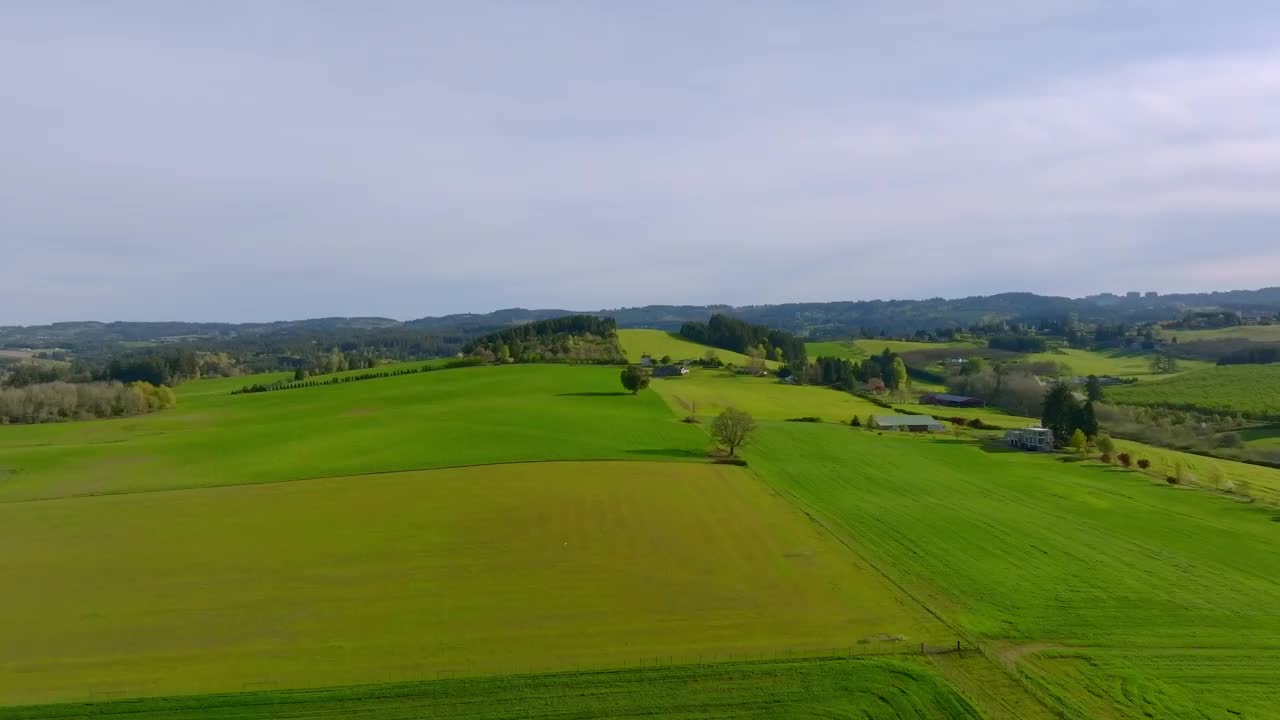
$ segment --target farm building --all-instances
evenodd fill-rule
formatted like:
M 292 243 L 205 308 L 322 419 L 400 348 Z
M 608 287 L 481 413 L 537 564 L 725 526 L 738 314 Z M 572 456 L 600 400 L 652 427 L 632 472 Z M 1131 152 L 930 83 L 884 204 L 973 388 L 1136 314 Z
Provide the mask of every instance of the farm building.
M 939 405 L 951 407 L 958 407 L 979 408 L 985 406 L 985 402 L 980 399 L 971 397 L 940 393 L 932 393 L 921 396 L 920 401 L 923 404 Z
M 881 378 L 874 377 L 869 379 L 866 383 L 858 383 L 856 387 L 859 390 L 870 393 L 879 394 L 883 393 L 887 391 L 886 385 Z
M 653 372 L 653 377 L 676 377 L 686 375 L 690 372 L 687 367 L 683 365 L 665 365 L 654 368 Z
M 1010 446 L 1029 451 L 1053 451 L 1053 435 L 1051 430 L 1041 427 L 1029 427 L 1027 428 L 1011 430 L 1006 433 L 1005 440 Z
M 877 429 L 916 432 L 935 432 L 945 430 L 945 424 L 929 416 L 917 415 L 873 415 L 872 420 L 872 427 Z

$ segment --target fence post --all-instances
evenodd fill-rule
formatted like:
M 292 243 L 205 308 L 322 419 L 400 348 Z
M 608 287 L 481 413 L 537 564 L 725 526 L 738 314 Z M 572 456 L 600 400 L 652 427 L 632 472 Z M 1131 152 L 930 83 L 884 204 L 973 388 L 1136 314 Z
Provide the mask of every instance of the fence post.
M 921 654 L 923 655 L 927 654 L 925 652 L 925 645 L 922 641 L 921 646 Z

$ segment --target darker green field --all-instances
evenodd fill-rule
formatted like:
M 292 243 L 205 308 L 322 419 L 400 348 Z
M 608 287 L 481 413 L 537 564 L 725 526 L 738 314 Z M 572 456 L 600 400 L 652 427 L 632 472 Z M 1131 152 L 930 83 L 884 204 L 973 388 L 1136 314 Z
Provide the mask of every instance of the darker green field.
M 1204 369 L 1186 373 L 1172 379 L 1109 389 L 1107 393 L 1108 401 L 1115 403 L 1164 407 L 1230 415 L 1242 414 L 1247 417 L 1259 419 L 1280 419 L 1280 365 L 1232 365 Z
M 0 709 L 0 720 L 71 720 L 119 717 L 135 720 L 263 720 L 358 717 L 367 720 L 404 720 L 408 718 L 530 718 L 652 717 L 681 718 L 841 717 L 892 720 L 959 720 L 982 717 L 971 706 L 920 663 L 903 661 L 829 659 L 805 661 L 744 663 L 635 669 L 594 673 L 573 673 L 461 679 L 290 692 L 263 691 L 226 695 Z
M 1066 463 L 1048 457 L 986 449 L 972 442 L 882 435 L 831 426 L 770 423 L 749 453 L 753 467 L 777 489 L 801 503 L 918 598 L 1024 674 L 1033 689 L 1068 717 L 1175 718 L 1275 717 L 1280 703 L 1280 684 L 1261 682 L 1261 677 L 1280 677 L 1280 556 L 1275 552 L 1280 531 L 1271 511 L 1209 493 L 1154 484 L 1147 476 L 1090 463 Z

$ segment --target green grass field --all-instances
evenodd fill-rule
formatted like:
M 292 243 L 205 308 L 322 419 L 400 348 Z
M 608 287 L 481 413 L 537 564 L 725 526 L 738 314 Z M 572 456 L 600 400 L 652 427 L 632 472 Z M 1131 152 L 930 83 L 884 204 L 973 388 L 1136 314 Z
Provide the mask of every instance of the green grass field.
M 1107 389 L 1107 400 L 1114 403 L 1166 407 L 1232 415 L 1240 413 L 1253 418 L 1280 419 L 1280 365 L 1232 365 L 1204 369 L 1186 373 L 1168 380 Z
M 1255 428 L 1251 428 L 1240 431 L 1241 438 L 1249 445 L 1258 447 L 1280 449 L 1280 426 L 1272 426 Z
M 831 422 L 847 423 L 856 415 L 864 419 L 868 413 L 891 413 L 853 394 L 823 387 L 787 385 L 769 377 L 761 378 L 739 375 L 723 370 L 693 369 L 689 375 L 676 378 L 656 378 L 650 385 L 667 403 L 676 414 L 682 417 L 688 413 L 680 400 L 695 402 L 697 416 L 715 416 L 728 407 L 735 407 L 762 419 L 779 419 L 812 416 Z
M 747 364 L 750 358 L 744 354 L 700 344 L 684 339 L 677 334 L 659 330 L 635 329 L 618 330 L 619 343 L 629 362 L 638 363 L 646 353 L 655 360 L 668 355 L 675 361 L 701 359 L 709 351 L 714 351 L 723 362 L 742 366 Z M 768 361 L 767 365 L 773 367 L 778 366 L 776 362 Z
M 916 351 L 933 351 L 950 348 L 965 349 L 976 347 L 974 343 L 966 341 L 948 342 L 925 342 L 878 339 L 857 339 L 855 340 L 840 340 L 806 343 L 806 352 L 811 359 L 821 356 L 832 357 L 840 357 L 856 360 L 879 354 L 887 347 L 891 352 L 899 354 Z
M 1162 335 L 1177 338 L 1179 344 L 1213 340 L 1230 339 L 1250 340 L 1256 342 L 1280 342 L 1280 324 L 1262 326 L 1257 325 L 1198 330 L 1187 330 L 1165 329 Z
M 183 384 L 177 409 L 144 416 L 84 423 L 0 427 L 0 501 L 276 481 L 315 477 L 528 460 L 627 459 L 685 459 L 702 454 L 710 444 L 704 434 L 673 419 L 661 399 L 652 393 L 624 395 L 614 367 L 555 365 L 518 365 L 450 370 L 312 388 L 236 396 L 225 394 L 238 384 L 222 379 Z M 218 391 L 206 393 L 205 382 Z
M 1158 485 L 1145 475 L 1089 463 L 1063 462 L 1052 457 L 988 449 L 973 442 L 878 434 L 833 426 L 769 423 L 748 453 L 753 468 L 784 494 L 798 501 L 931 608 L 978 639 L 1027 678 L 1031 688 L 1070 717 L 1140 718 L 1275 717 L 1280 703 L 1280 685 L 1262 679 L 1280 677 L 1280 618 L 1273 610 L 1280 601 L 1280 556 L 1275 551 L 1277 526 L 1267 509 L 1204 492 Z
M 592 462 L 525 464 L 0 504 L 0 546 L 23 549 L 0 558 L 5 590 L 0 596 L 0 704 L 89 699 L 96 693 L 147 695 L 235 691 L 263 684 L 286 688 L 418 679 L 444 672 L 521 672 L 587 666 L 622 666 L 663 655 L 690 661 L 733 653 L 806 654 L 817 648 L 845 648 L 877 636 L 904 636 L 904 642 L 954 643 L 955 636 L 910 603 L 872 570 L 852 560 L 838 543 L 742 469 L 702 463 Z
M 1099 351 L 1070 348 L 1060 348 L 1041 353 L 1028 354 L 1023 359 L 1028 362 L 1054 362 L 1064 364 L 1070 368 L 1071 374 L 1078 376 L 1091 375 L 1121 377 L 1135 377 L 1143 380 L 1164 377 L 1153 374 L 1151 367 L 1152 353 L 1119 350 Z M 1179 359 L 1179 372 L 1184 372 L 1212 367 L 1211 363 L 1195 360 Z
M 426 682 L 287 692 L 260 691 L 199 698 L 198 705 L 185 698 L 23 708 L 0 708 L 0 720 L 65 720 L 88 717 L 126 717 L 132 720 L 268 720 L 360 717 L 365 720 L 403 720 L 407 718 L 493 718 L 534 717 L 556 719 L 595 717 L 740 718 L 780 717 L 881 718 L 888 720 L 960 720 L 981 717 L 972 706 L 936 677 L 928 666 L 910 660 L 860 659 L 733 663 L 501 677 L 460 678 Z

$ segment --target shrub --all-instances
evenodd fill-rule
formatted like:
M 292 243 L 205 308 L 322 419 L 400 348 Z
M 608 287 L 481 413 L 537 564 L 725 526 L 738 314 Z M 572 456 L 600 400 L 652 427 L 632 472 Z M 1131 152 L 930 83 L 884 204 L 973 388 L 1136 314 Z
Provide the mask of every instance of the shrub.
M 788 422 L 796 422 L 819 423 L 821 422 L 821 418 L 813 416 L 805 416 L 801 417 L 789 418 L 785 420 Z
M 1141 458 L 1137 462 L 1138 467 L 1144 470 L 1149 469 L 1151 464 L 1149 460 L 1145 458 Z
M 1115 447 L 1113 439 L 1106 433 L 1099 433 L 1096 437 L 1095 442 L 1099 450 L 1106 454 L 1115 453 Z
M 1218 448 L 1239 448 L 1243 447 L 1244 443 L 1240 434 L 1236 432 L 1227 432 L 1215 438 L 1214 442 L 1214 446 Z
M 862 423 L 860 419 L 855 415 L 850 422 L 851 427 L 861 427 Z
M 960 426 L 965 426 L 968 421 L 964 417 L 949 417 L 949 421 L 955 425 Z
M 1166 476 L 1165 480 L 1168 484 L 1172 485 L 1176 485 L 1180 484 L 1180 480 L 1175 476 Z
M 982 429 L 984 424 L 980 418 L 974 418 L 966 423 L 968 427 L 976 429 Z
M 1100 459 L 1103 462 L 1107 464 L 1111 464 L 1113 460 L 1112 455 L 1109 453 L 1105 452 L 1101 454 Z
M 1130 454 L 1126 453 L 1120 453 L 1117 457 L 1118 461 L 1122 466 L 1127 468 L 1131 466 L 1132 460 Z

